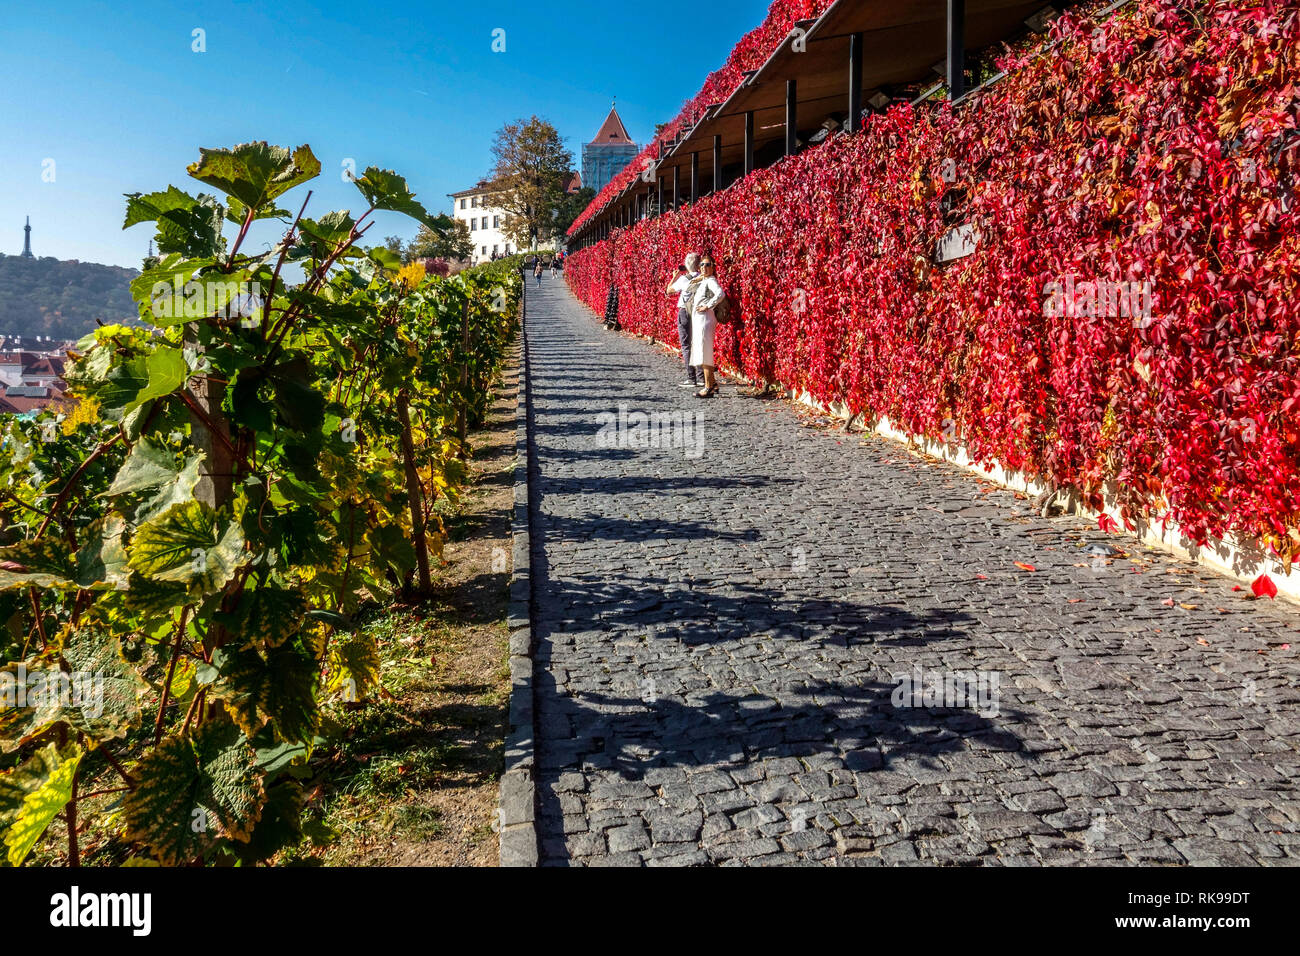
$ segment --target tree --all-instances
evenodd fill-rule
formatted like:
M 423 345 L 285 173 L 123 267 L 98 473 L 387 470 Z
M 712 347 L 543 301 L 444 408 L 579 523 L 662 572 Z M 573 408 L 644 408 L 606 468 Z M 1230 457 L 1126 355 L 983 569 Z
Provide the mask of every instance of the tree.
M 388 250 L 405 259 L 406 253 L 404 242 L 400 237 L 394 236 L 385 237 L 384 245 Z
M 473 256 L 473 243 L 467 226 L 463 220 L 456 220 L 451 228 L 442 234 L 422 225 L 417 235 L 405 248 L 404 259 L 407 263 L 420 259 L 445 259 L 449 261 L 467 260 Z
M 556 235 L 564 235 L 576 219 L 595 197 L 596 191 L 590 187 L 583 187 L 574 194 L 563 194 L 559 204 L 556 208 L 553 226 Z
M 497 132 L 492 149 L 496 164 L 493 174 L 494 204 L 507 212 L 502 228 L 506 236 L 522 247 L 532 248 L 555 235 L 558 210 L 564 196 L 563 186 L 572 169 L 573 156 L 564 146 L 557 131 L 549 122 L 534 116 L 529 120 L 506 124 Z

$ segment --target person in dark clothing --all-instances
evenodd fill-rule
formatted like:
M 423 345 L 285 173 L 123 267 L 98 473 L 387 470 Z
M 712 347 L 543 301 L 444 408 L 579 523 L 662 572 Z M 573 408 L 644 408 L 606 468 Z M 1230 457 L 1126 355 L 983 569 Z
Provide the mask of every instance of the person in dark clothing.
M 618 292 L 617 285 L 611 282 L 607 300 L 605 315 L 605 328 L 617 331 L 621 328 L 618 321 Z

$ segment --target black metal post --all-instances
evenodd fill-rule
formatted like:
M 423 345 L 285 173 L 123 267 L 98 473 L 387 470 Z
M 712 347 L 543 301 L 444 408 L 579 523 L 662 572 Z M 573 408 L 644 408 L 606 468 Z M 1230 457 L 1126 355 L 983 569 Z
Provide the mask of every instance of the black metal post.
M 790 156 L 795 154 L 797 147 L 797 87 L 796 80 L 788 79 L 786 86 L 786 117 L 785 130 L 786 134 L 785 155 Z
M 722 138 L 720 134 L 713 137 L 713 190 L 715 193 L 721 191 L 723 182 L 722 177 Z
M 673 205 L 674 211 L 679 211 L 681 207 L 680 170 L 680 166 L 675 165 L 673 171 Z
M 754 111 L 747 111 L 745 115 L 744 132 L 744 174 L 747 175 L 753 171 L 754 165 Z
M 965 93 L 964 63 L 965 19 L 965 0 L 948 0 L 947 13 L 947 64 L 950 99 L 957 99 Z
M 699 156 L 698 152 L 692 152 L 691 171 L 690 195 L 692 204 L 698 200 L 699 192 Z
M 859 32 L 851 35 L 850 40 L 849 69 L 849 131 L 853 133 L 860 132 L 862 127 L 863 40 L 863 34 Z

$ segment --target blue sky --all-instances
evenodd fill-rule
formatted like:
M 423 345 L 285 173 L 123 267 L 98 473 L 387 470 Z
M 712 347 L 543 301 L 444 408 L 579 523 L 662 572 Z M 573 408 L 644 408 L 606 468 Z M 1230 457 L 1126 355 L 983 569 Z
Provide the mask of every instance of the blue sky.
M 35 255 L 138 267 L 152 232 L 148 224 L 122 231 L 123 193 L 160 189 L 170 183 L 194 193 L 204 188 L 183 173 L 200 149 L 263 139 L 286 147 L 309 143 L 324 166 L 309 210 L 358 209 L 359 193 L 341 177 L 344 160 L 398 170 L 430 209 L 449 210 L 448 193 L 472 185 L 490 170 L 492 134 L 505 122 L 537 113 L 553 122 L 580 164 L 581 143 L 593 136 L 614 98 L 634 140 L 646 142 L 655 124 L 671 118 L 744 33 L 762 21 L 769 0 L 716 0 L 705 17 L 666 35 L 646 8 L 619 0 L 534 4 L 477 0 L 448 3 L 169 2 L 134 0 L 106 3 L 63 0 L 56 3 L 7 3 L 0 35 L 0 253 L 20 253 L 24 218 L 31 215 Z M 383 214 L 367 238 L 414 235 L 416 227 L 399 215 Z M 505 29 L 506 52 L 492 53 L 492 31 Z M 193 52 L 195 29 L 205 30 L 206 53 Z M 272 240 L 269 225 L 250 238 L 259 246 Z

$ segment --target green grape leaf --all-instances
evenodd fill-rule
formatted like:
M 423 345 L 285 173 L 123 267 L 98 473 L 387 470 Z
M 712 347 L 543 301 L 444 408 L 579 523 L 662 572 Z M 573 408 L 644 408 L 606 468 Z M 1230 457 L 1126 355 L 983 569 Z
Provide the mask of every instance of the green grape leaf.
M 405 179 L 391 170 L 383 170 L 377 167 L 371 166 L 366 169 L 362 177 L 354 179 L 354 183 L 370 205 L 377 209 L 399 212 L 421 221 L 429 218 L 429 214 L 423 205 L 416 200 Z
M 129 567 L 140 574 L 161 581 L 181 582 L 202 593 L 214 593 L 232 578 L 243 557 L 244 537 L 239 522 L 233 521 L 221 530 L 217 512 L 202 502 L 191 500 L 172 506 L 140 527 L 130 549 Z
M 302 587 L 283 588 L 270 585 L 262 587 L 245 589 L 236 608 L 229 612 L 217 612 L 214 617 L 242 647 L 276 648 L 299 632 L 307 621 L 308 601 Z
M 342 691 L 345 700 L 356 701 L 364 698 L 368 689 L 379 684 L 380 658 L 377 644 L 373 636 L 358 632 L 353 632 L 342 637 L 336 637 L 330 644 L 328 658 L 330 680 L 325 690 L 330 693 Z
M 136 443 L 104 496 L 112 498 L 132 496 L 118 505 L 126 509 L 134 524 L 140 525 L 174 505 L 191 499 L 200 478 L 200 469 L 204 456 L 200 453 L 186 457 L 182 465 L 178 465 L 175 454 L 168 448 L 146 437 Z M 130 508 L 133 501 L 139 503 Z
M 262 142 L 238 144 L 232 149 L 201 149 L 199 161 L 186 168 L 190 176 L 222 191 L 260 214 L 263 207 L 288 190 L 317 176 L 322 166 L 306 144 L 292 151 Z
M 91 524 L 83 533 L 84 542 L 76 555 L 76 582 L 80 588 L 98 590 L 124 588 L 127 582 L 127 554 L 122 540 L 127 524 L 119 515 L 109 514 Z
M 187 258 L 178 254 L 172 254 L 163 259 L 157 266 L 144 271 L 128 284 L 133 300 L 143 306 L 152 307 L 155 301 L 165 296 L 169 299 L 175 294 L 182 295 L 185 284 L 201 269 L 214 264 L 216 258 L 210 257 Z
M 284 740 L 300 741 L 309 739 L 316 728 L 319 715 L 315 693 L 319 674 L 319 658 L 308 641 L 299 637 L 266 652 L 251 648 L 221 650 L 221 677 L 215 694 L 225 700 L 233 718 L 250 737 L 269 722 L 277 737 Z
M 351 236 L 355 223 L 348 211 L 332 211 L 315 220 L 305 218 L 299 221 L 298 229 L 303 235 L 319 241 L 331 250 Z
M 142 697 L 149 692 L 149 686 L 135 666 L 124 658 L 120 639 L 99 627 L 77 628 L 65 641 L 61 654 L 70 669 L 75 687 L 79 681 L 84 689 L 81 706 L 65 710 L 66 719 L 73 727 L 98 741 L 106 741 L 120 737 L 135 726 L 142 711 Z
M 211 850 L 221 838 L 244 842 L 249 838 L 262 814 L 266 796 L 254 749 L 233 723 L 221 718 L 205 723 L 189 737 L 170 736 L 136 765 L 133 775 L 139 784 L 122 801 L 127 840 L 145 844 L 163 865 L 182 865 Z
M 234 844 L 231 849 L 240 859 L 249 864 L 267 860 L 285 848 L 299 844 L 302 838 L 301 814 L 309 799 L 303 786 L 297 779 L 287 778 L 278 781 L 267 788 L 267 800 L 262 814 L 247 842 Z
M 164 255 L 175 253 L 187 257 L 219 255 L 223 247 L 221 232 L 225 211 L 213 196 L 201 195 L 196 198 L 170 185 L 167 190 L 148 194 L 127 194 L 127 208 L 123 230 L 141 222 L 155 221 L 158 226 L 156 238 L 159 254 Z
M 385 269 L 392 271 L 397 271 L 401 269 L 403 265 L 401 257 L 397 254 L 384 247 L 376 247 L 371 249 L 367 253 L 368 257 Z
M 188 376 L 188 371 L 182 351 L 176 348 L 160 347 L 148 355 L 144 360 L 145 384 L 122 408 L 122 414 L 126 414 L 149 401 L 175 392 L 184 384 Z
M 248 212 L 247 208 L 242 201 L 234 197 L 228 197 L 228 206 L 225 219 L 241 227 L 246 220 Z M 288 218 L 291 214 L 288 210 L 272 206 L 260 209 L 254 214 L 254 220 L 274 218 Z
M 38 539 L 26 539 L 0 549 L 0 591 L 16 588 L 36 587 L 41 588 L 74 588 L 77 574 L 67 543 L 50 537 Z
M 102 742 L 118 738 L 134 726 L 141 712 L 140 698 L 149 688 L 132 664 L 124 659 L 118 638 L 97 627 L 86 627 L 72 632 L 65 640 L 61 653 L 66 669 L 53 657 L 9 664 L 0 671 L 0 752 L 11 752 L 61 722 Z
M 187 601 L 188 595 L 185 585 L 177 582 L 156 580 L 132 572 L 128 579 L 128 588 L 125 593 L 126 610 L 138 618 L 141 624 L 147 626 L 175 620 L 175 615 Z
M 130 494 L 159 487 L 175 479 L 178 473 L 175 454 L 164 446 L 147 437 L 137 442 L 117 473 L 110 488 L 103 494 L 108 497 Z
M 275 391 L 272 404 L 284 424 L 291 430 L 301 433 L 313 432 L 319 428 L 324 419 L 325 398 L 312 384 L 315 373 L 306 358 L 301 357 L 276 365 L 267 373 Z
M 408 532 L 398 525 L 383 525 L 370 530 L 368 537 L 372 551 L 372 559 L 378 567 L 386 567 L 392 570 L 400 582 L 416 565 L 415 549 Z
M 13 866 L 19 866 L 55 817 L 61 812 L 71 797 L 73 782 L 83 751 L 73 742 L 61 750 L 51 743 L 34 754 L 28 761 L 6 774 L 0 776 L 0 825 L 8 862 Z

